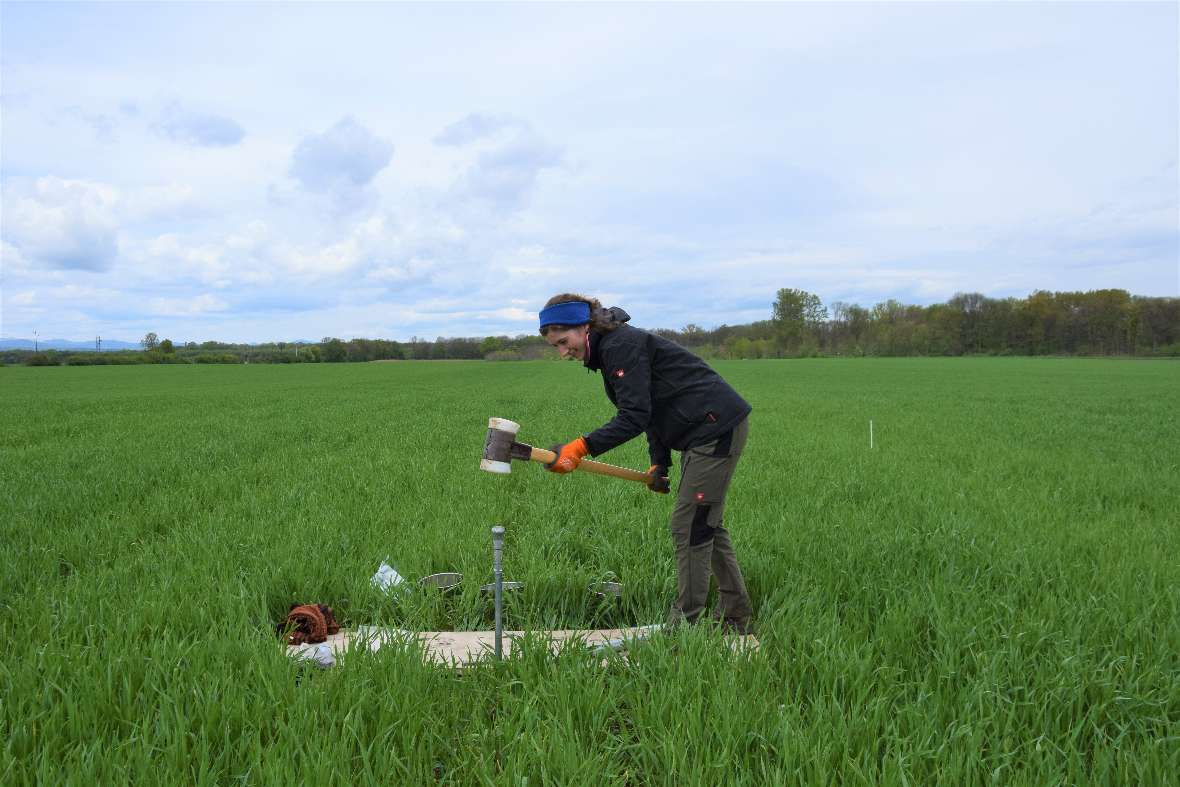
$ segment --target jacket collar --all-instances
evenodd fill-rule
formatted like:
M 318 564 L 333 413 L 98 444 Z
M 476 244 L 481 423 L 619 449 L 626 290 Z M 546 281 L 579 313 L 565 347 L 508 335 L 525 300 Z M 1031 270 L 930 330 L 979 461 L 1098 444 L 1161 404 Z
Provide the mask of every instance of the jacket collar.
M 607 334 L 596 332 L 592 327 L 588 334 L 588 351 L 583 365 L 589 370 L 594 371 L 601 370 L 600 344 Z M 620 307 L 610 307 L 607 311 L 611 322 L 618 323 L 620 327 L 630 320 L 630 315 Z
M 591 371 L 597 371 L 601 369 L 601 363 L 599 355 L 599 347 L 602 336 L 591 328 L 587 335 L 587 352 L 584 361 L 584 366 Z

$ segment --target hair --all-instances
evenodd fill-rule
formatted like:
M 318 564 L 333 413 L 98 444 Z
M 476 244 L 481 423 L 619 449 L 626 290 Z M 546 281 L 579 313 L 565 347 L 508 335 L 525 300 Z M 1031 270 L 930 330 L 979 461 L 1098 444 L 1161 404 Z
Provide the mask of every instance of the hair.
M 544 308 L 560 303 L 573 302 L 582 302 L 588 304 L 590 308 L 590 328 L 601 333 L 609 332 L 618 327 L 618 323 L 612 320 L 608 313 L 597 299 L 574 293 L 561 293 L 550 298 L 546 303 Z M 540 333 L 543 337 L 551 330 L 570 330 L 579 326 L 554 324 L 550 324 L 540 329 Z

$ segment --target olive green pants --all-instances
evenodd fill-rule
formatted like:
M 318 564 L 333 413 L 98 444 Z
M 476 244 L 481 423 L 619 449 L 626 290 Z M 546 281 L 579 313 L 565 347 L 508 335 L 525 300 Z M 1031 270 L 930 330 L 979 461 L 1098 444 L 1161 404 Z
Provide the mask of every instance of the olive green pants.
M 726 494 L 748 435 L 748 419 L 744 419 L 731 432 L 715 441 L 686 450 L 681 455 L 681 476 L 676 504 L 671 517 L 670 528 L 675 548 L 678 573 L 678 597 L 670 613 L 669 623 L 696 622 L 705 611 L 711 576 L 716 577 L 720 600 L 718 616 L 740 624 L 747 623 L 752 615 L 752 608 L 729 534 L 722 523 Z

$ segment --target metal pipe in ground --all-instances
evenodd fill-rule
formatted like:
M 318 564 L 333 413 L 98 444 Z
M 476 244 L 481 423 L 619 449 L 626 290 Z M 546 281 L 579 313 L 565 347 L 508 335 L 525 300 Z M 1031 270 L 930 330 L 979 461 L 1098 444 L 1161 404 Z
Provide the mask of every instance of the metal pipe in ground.
M 502 595 L 503 587 L 502 554 L 504 535 L 505 531 L 504 527 L 497 525 L 492 528 L 492 532 L 494 559 L 494 592 L 495 626 L 495 656 L 498 661 L 502 658 Z

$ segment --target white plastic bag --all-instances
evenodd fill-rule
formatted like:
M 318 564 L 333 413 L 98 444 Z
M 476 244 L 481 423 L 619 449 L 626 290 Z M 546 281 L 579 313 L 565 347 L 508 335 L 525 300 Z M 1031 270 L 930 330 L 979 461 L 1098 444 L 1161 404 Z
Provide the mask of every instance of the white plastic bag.
M 372 584 L 378 588 L 387 592 L 404 590 L 407 585 L 405 580 L 388 562 L 383 561 L 372 579 Z
M 310 662 L 322 669 L 327 669 L 336 665 L 336 659 L 332 649 L 328 643 L 322 643 L 317 645 L 308 645 L 296 651 L 292 655 L 298 661 L 303 661 Z
M 336 662 L 332 649 L 327 643 L 323 643 L 317 646 L 311 658 L 321 669 L 325 669 L 335 666 Z

